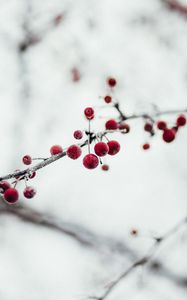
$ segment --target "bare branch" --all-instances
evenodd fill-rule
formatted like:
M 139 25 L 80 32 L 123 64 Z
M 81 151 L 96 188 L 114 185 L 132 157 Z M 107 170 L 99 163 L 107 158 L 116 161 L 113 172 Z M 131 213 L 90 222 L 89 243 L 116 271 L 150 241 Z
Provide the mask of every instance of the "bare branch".
M 152 247 L 145 256 L 135 261 L 128 269 L 123 272 L 114 280 L 108 285 L 106 290 L 103 295 L 99 297 L 95 296 L 92 296 L 88 298 L 90 299 L 103 300 L 107 298 L 119 284 L 125 278 L 135 269 L 139 266 L 142 266 L 148 264 L 151 260 L 153 256 L 162 243 L 166 241 L 169 237 L 177 232 L 181 227 L 182 226 L 187 223 L 187 217 L 186 217 L 171 229 L 162 236 L 155 239 L 154 245 Z

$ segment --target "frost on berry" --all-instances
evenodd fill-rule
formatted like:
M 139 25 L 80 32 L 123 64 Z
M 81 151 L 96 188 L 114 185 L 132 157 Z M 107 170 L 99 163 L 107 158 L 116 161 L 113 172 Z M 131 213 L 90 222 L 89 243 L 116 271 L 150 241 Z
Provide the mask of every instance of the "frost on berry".
M 185 126 L 187 121 L 186 120 L 186 116 L 185 115 L 182 115 L 178 116 L 178 117 L 176 121 L 176 124 L 178 127 Z
M 110 140 L 107 144 L 109 148 L 109 150 L 108 154 L 114 156 L 112 155 L 116 155 L 120 150 L 120 145 L 117 141 L 113 140 L 111 142 Z
M 3 193 L 8 189 L 11 187 L 10 183 L 7 181 L 0 181 L 0 192 Z
M 108 151 L 109 153 L 109 148 L 107 144 L 103 142 L 99 142 L 94 146 L 94 150 L 97 156 L 102 157 L 106 155 L 107 155 Z
M 77 130 L 73 132 L 75 133 L 73 134 L 75 139 L 79 140 L 82 139 L 83 135 L 83 132 L 81 130 Z
M 82 151 L 80 147 L 76 145 L 71 145 L 67 150 L 67 156 L 74 160 L 78 159 L 81 155 L 82 153 Z
M 172 142 L 175 138 L 176 134 L 176 131 L 173 129 L 165 129 L 162 136 L 163 140 L 167 143 L 168 143 Z
M 107 79 L 107 84 L 111 87 L 112 87 L 116 86 L 117 82 L 115 78 L 111 77 L 110 77 L 108 78 Z
M 23 163 L 26 165 L 30 165 L 32 163 L 32 159 L 30 155 L 25 155 L 22 159 Z
M 118 123 L 115 121 L 117 120 L 111 119 L 109 120 L 105 123 L 105 126 L 106 130 L 116 130 L 118 127 Z
M 90 169 L 94 169 L 98 166 L 99 162 L 99 161 L 98 157 L 94 154 L 87 154 L 83 159 L 83 164 L 85 168 Z
M 85 107 L 84 113 L 85 117 L 89 120 L 92 120 L 94 117 L 94 109 L 91 107 L 87 107 L 86 109 Z
M 10 204 L 13 204 L 17 202 L 19 197 L 19 193 L 18 193 L 17 189 L 13 188 L 9 188 L 5 191 L 4 195 L 4 199 Z
M 24 197 L 28 199 L 29 199 L 33 198 L 36 194 L 36 191 L 33 187 L 29 186 L 25 188 L 23 192 Z
M 56 155 L 63 152 L 63 150 L 61 146 L 59 145 L 53 145 L 50 149 L 51 156 L 52 155 Z

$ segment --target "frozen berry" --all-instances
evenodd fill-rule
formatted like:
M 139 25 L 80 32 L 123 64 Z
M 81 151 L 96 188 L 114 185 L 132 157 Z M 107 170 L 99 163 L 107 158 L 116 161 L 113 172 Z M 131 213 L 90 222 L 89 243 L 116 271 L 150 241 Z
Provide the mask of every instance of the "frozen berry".
M 144 129 L 144 130 L 151 133 L 153 129 L 153 124 L 148 122 L 146 124 L 145 122 Z
M 165 129 L 163 133 L 163 136 L 162 137 L 164 141 L 168 143 L 172 142 L 175 138 L 176 134 L 175 130 L 171 129 Z
M 63 152 L 63 150 L 61 146 L 59 145 L 53 145 L 50 149 L 51 156 L 52 155 L 56 155 L 62 152 Z
M 123 122 L 124 123 L 120 123 L 118 126 L 118 127 L 120 130 L 124 130 L 126 134 L 127 133 L 130 131 L 130 126 L 128 124 Z
M 148 143 L 144 143 L 146 144 L 142 144 L 144 145 L 142 146 L 144 150 L 146 150 L 150 149 L 150 144 Z
M 110 87 L 114 87 L 117 83 L 116 79 L 111 77 L 110 76 L 107 80 L 107 82 Z
M 32 159 L 31 156 L 27 155 L 25 155 L 22 159 L 23 163 L 26 165 L 30 165 L 32 163 Z
M 0 192 L 4 193 L 5 191 L 11 187 L 10 183 L 7 181 L 0 181 Z
M 74 160 L 78 159 L 81 155 L 82 153 L 82 151 L 80 147 L 76 145 L 71 145 L 67 150 L 67 156 Z
M 112 102 L 112 97 L 108 95 L 104 97 L 104 101 L 108 104 Z
M 159 130 L 163 130 L 167 128 L 167 125 L 165 121 L 158 121 L 157 123 L 157 127 Z
M 187 125 L 186 124 L 186 119 L 185 115 L 181 115 L 179 116 L 178 117 L 176 123 L 178 127 L 183 126 Z
M 80 130 L 76 130 L 74 133 L 74 138 L 78 140 L 82 139 L 83 136 L 83 132 Z
M 87 119 L 90 120 L 94 118 L 94 109 L 92 107 L 88 107 L 84 110 L 84 114 Z
M 132 228 L 134 229 L 131 229 L 130 234 L 133 236 L 137 236 L 138 234 L 138 230 L 136 228 Z
M 117 154 L 120 150 L 120 145 L 117 141 L 113 140 L 111 142 L 110 140 L 107 144 L 109 148 L 109 152 L 108 153 L 109 155 L 113 155 Z
M 36 194 L 36 191 L 33 187 L 29 186 L 25 188 L 23 192 L 24 197 L 29 199 L 33 198 Z
M 94 169 L 98 166 L 99 162 L 99 161 L 98 157 L 94 154 L 88 154 L 84 157 L 83 162 L 83 166 L 84 164 L 85 168 L 90 169 Z
M 107 130 L 116 130 L 118 127 L 118 123 L 113 119 L 108 120 L 105 124 L 106 131 Z
M 94 150 L 97 156 L 98 155 L 100 157 L 102 157 L 106 155 L 107 155 L 107 154 L 109 150 L 109 148 L 107 144 L 103 142 L 99 142 L 94 146 Z
M 29 176 L 30 179 L 32 179 L 36 176 L 36 172 L 34 172 L 36 171 L 32 172 Z
M 101 168 L 103 171 L 108 171 L 109 170 L 109 166 L 107 164 L 103 164 Z
M 14 188 L 10 188 L 6 190 L 4 194 L 4 198 L 8 203 L 13 204 L 17 202 L 19 197 L 19 195 L 18 191 Z

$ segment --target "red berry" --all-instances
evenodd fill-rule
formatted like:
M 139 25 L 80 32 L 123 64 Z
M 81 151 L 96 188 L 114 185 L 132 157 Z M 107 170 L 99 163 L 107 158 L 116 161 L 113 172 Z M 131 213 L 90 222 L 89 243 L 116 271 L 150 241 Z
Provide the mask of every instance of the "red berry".
M 107 130 L 116 130 L 118 127 L 118 123 L 113 119 L 108 120 L 105 124 L 106 131 Z
M 157 127 L 159 130 L 163 130 L 167 128 L 167 125 L 165 121 L 158 121 L 157 123 Z
M 130 126 L 126 123 L 122 122 L 124 123 L 120 123 L 118 126 L 119 129 L 121 130 L 125 130 L 125 131 L 127 134 L 130 130 Z
M 113 140 L 111 142 L 110 140 L 107 144 L 109 148 L 109 150 L 108 154 L 111 155 L 116 155 L 120 150 L 120 145 L 117 141 Z
M 5 191 L 4 196 L 4 198 L 8 203 L 12 204 L 16 203 L 19 197 L 19 195 L 18 191 L 14 188 L 9 188 Z
M 150 148 L 150 144 L 146 143 L 142 146 L 144 150 L 148 150 Z
M 176 134 L 175 130 L 171 129 L 165 129 L 163 133 L 163 136 L 162 137 L 164 141 L 168 143 L 172 142 L 175 138 Z
M 72 79 L 73 82 L 78 82 L 80 80 L 81 76 L 81 75 L 78 69 L 77 68 L 73 68 L 71 71 Z
M 183 126 L 187 125 L 186 124 L 186 119 L 185 115 L 181 115 L 179 116 L 178 117 L 176 123 L 178 127 Z
M 36 194 L 36 191 L 33 187 L 29 186 L 25 188 L 23 192 L 24 197 L 28 199 L 29 199 L 33 198 Z
M 83 166 L 84 164 L 85 168 L 90 169 L 94 169 L 98 166 L 99 162 L 99 161 L 98 157 L 94 154 L 87 154 L 83 159 Z
M 29 175 L 30 180 L 31 179 L 35 177 L 36 176 L 36 172 L 35 171 Z
M 110 77 L 110 78 L 107 79 L 107 82 L 110 87 L 114 87 L 117 83 L 117 82 L 115 78 Z
M 10 183 L 7 181 L 0 181 L 0 192 L 3 193 L 8 189 L 11 187 Z
M 98 155 L 100 157 L 102 157 L 106 155 L 107 155 L 107 154 L 109 150 L 109 148 L 107 144 L 103 142 L 99 142 L 95 145 L 94 150 L 97 156 Z
M 81 156 L 82 152 L 81 148 L 79 146 L 75 145 L 71 145 L 67 150 L 67 156 L 74 160 L 79 158 Z
M 104 97 L 104 100 L 107 104 L 112 102 L 112 97 L 108 95 Z
M 109 170 L 109 166 L 105 164 L 103 165 L 101 166 L 103 167 L 101 167 L 103 171 L 108 171 Z
M 83 136 L 83 132 L 80 130 L 76 130 L 74 133 L 74 138 L 78 140 L 82 139 Z
M 90 120 L 94 118 L 94 109 L 92 107 L 88 107 L 84 110 L 84 114 L 87 119 Z
M 153 124 L 151 123 L 147 123 L 149 122 L 145 123 L 144 128 L 144 130 L 151 133 L 153 129 Z
M 51 156 L 52 155 L 56 155 L 62 152 L 63 152 L 63 150 L 61 146 L 59 145 L 53 145 L 50 149 Z
M 26 165 L 30 165 L 32 163 L 32 159 L 31 156 L 27 155 L 25 155 L 22 159 L 23 163 Z

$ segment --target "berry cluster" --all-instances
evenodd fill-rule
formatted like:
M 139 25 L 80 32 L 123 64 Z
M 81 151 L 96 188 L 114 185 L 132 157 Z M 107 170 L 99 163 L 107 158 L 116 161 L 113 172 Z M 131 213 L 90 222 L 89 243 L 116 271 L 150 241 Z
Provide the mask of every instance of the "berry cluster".
M 132 119 L 141 118 L 144 120 L 144 131 L 148 133 L 150 138 L 154 137 L 156 133 L 161 132 L 162 139 L 166 143 L 170 143 L 174 141 L 180 129 L 185 126 L 187 122 L 185 114 L 179 114 L 173 124 L 169 124 L 163 120 L 158 120 L 156 116 L 167 114 L 168 112 L 159 113 L 155 114 L 155 117 L 146 115 L 136 115 L 126 116 L 121 110 L 118 102 L 115 101 L 114 90 L 117 84 L 117 80 L 115 78 L 109 77 L 106 82 L 107 82 L 108 91 L 106 96 L 102 97 L 105 103 L 116 110 L 119 114 L 119 118 L 111 118 L 106 121 L 102 132 L 97 133 L 91 130 L 92 121 L 95 117 L 95 109 L 92 107 L 85 108 L 84 113 L 85 118 L 88 123 L 88 130 L 83 131 L 79 130 L 75 130 L 73 134 L 74 138 L 79 141 L 79 144 L 72 144 L 67 149 L 63 149 L 61 145 L 55 144 L 49 149 L 50 157 L 44 158 L 33 158 L 29 155 L 25 155 L 22 159 L 23 164 L 28 168 L 22 171 L 17 170 L 13 173 L 0 178 L 0 192 L 7 203 L 12 204 L 16 203 L 19 198 L 19 193 L 16 187 L 20 181 L 24 180 L 25 184 L 25 187 L 23 191 L 23 196 L 28 199 L 34 198 L 36 191 L 32 186 L 27 185 L 29 180 L 35 177 L 37 170 L 65 156 L 73 160 L 78 159 L 82 153 L 82 147 L 87 146 L 87 154 L 83 157 L 82 162 L 83 166 L 87 169 L 96 169 L 100 164 L 103 171 L 108 171 L 109 167 L 106 163 L 102 163 L 106 156 L 114 156 L 119 152 L 121 147 L 119 142 L 113 139 L 109 139 L 108 135 L 113 132 L 119 132 L 123 134 L 127 134 L 131 131 L 131 127 L 127 122 Z M 142 149 L 146 150 L 150 149 L 150 143 L 147 142 L 142 145 Z M 35 160 L 43 160 L 34 166 L 30 167 Z M 11 183 L 6 180 L 10 179 L 13 178 Z M 85 139 L 82 143 L 81 141 L 85 135 Z M 168 113 L 177 113 L 176 111 Z

